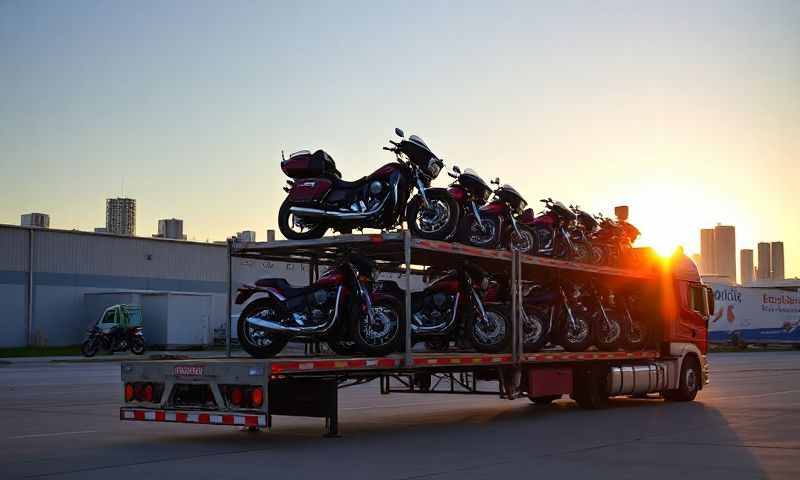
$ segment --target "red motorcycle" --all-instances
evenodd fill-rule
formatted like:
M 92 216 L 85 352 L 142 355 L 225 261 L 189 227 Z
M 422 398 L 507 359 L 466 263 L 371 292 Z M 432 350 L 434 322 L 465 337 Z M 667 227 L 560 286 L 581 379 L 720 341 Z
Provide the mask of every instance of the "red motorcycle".
M 396 161 L 386 164 L 368 176 L 351 182 L 342 180 L 332 157 L 320 149 L 312 154 L 308 151 L 297 152 L 282 161 L 281 166 L 284 173 L 292 179 L 287 181 L 289 186 L 283 189 L 289 194 L 280 207 L 278 218 L 279 229 L 286 238 L 296 240 L 316 239 L 322 237 L 329 228 L 346 234 L 355 229 L 373 228 L 390 229 L 403 222 L 409 196 L 415 188 L 419 191 L 427 215 L 436 217 L 435 222 L 445 225 L 457 222 L 457 206 L 444 188 L 431 188 L 430 183 L 438 176 L 444 164 L 430 149 L 421 138 L 413 134 L 406 140 L 401 129 L 395 129 L 396 134 L 403 139 L 399 142 L 389 141 L 393 146 L 383 148 L 396 154 Z
M 461 240 L 466 244 L 486 248 L 507 248 L 529 254 L 533 254 L 538 251 L 538 240 L 532 231 L 519 221 L 525 210 L 527 203 L 518 191 L 506 183 L 495 190 L 492 201 L 478 209 L 469 213 L 462 224 Z M 491 183 L 499 185 L 499 179 L 495 179 Z
M 570 232 L 577 218 L 576 214 L 562 203 L 549 198 L 540 200 L 546 205 L 546 209 L 541 215 L 536 216 L 532 209 L 526 209 L 520 217 L 519 222 L 533 232 L 536 238 L 537 248 L 535 255 L 564 259 L 573 259 L 580 262 L 589 262 L 591 253 L 589 249 L 585 243 L 577 241 Z
M 255 294 L 262 295 L 247 304 L 240 314 L 237 326 L 238 338 L 243 349 L 255 358 L 267 358 L 277 355 L 290 340 L 308 343 L 324 341 L 337 353 L 345 355 L 360 353 L 376 356 L 386 355 L 398 349 L 402 338 L 401 303 L 392 297 L 371 290 L 377 272 L 371 262 L 362 257 L 351 254 L 343 257 L 336 266 L 330 269 L 311 286 L 292 286 L 284 278 L 267 278 L 256 281 L 254 285 L 245 285 L 239 288 L 235 304 L 243 304 Z
M 638 260 L 634 254 L 633 242 L 637 239 L 640 234 L 639 230 L 634 226 L 626 221 L 622 220 L 617 221 L 598 215 L 599 227 L 594 233 L 591 238 L 592 244 L 599 246 L 603 251 L 606 264 L 612 266 L 623 266 L 634 263 Z

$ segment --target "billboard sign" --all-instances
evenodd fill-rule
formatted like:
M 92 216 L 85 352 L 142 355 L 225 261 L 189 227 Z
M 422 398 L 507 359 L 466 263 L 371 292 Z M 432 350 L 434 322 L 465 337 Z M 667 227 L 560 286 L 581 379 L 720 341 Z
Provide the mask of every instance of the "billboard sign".
M 709 341 L 715 343 L 725 343 L 736 340 L 746 343 L 800 343 L 800 293 L 776 289 L 748 288 L 710 283 L 715 295 L 715 309 L 709 321 Z

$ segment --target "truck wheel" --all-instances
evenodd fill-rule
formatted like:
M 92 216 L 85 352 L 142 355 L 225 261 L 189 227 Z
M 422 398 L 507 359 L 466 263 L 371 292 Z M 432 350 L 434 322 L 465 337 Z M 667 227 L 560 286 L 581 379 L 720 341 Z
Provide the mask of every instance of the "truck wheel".
M 248 317 L 259 317 L 279 322 L 279 314 L 282 306 L 271 297 L 257 299 L 248 304 L 240 314 L 237 324 L 237 331 L 240 345 L 247 353 L 256 358 L 269 358 L 278 354 L 288 342 L 288 337 L 247 322 Z
M 529 400 L 534 404 L 538 406 L 550 405 L 552 402 L 561 398 L 561 395 L 550 395 L 552 396 L 529 397 Z
M 571 396 L 578 404 L 581 408 L 588 409 L 602 409 L 608 406 L 607 368 L 603 367 L 579 367 L 574 369 L 573 374 L 573 392 Z
M 698 362 L 694 356 L 689 356 L 684 359 L 681 369 L 678 389 L 662 392 L 662 396 L 666 399 L 672 401 L 690 401 L 694 400 L 700 388 L 701 374 Z

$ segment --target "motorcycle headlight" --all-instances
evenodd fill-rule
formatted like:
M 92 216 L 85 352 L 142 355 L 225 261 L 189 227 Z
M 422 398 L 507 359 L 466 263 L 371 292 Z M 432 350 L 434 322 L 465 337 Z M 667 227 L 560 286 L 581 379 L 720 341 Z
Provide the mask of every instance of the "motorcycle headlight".
M 481 282 L 481 289 L 484 291 L 488 290 L 490 282 L 488 277 L 484 277 Z
M 432 178 L 436 178 L 440 172 L 442 167 L 440 160 L 434 157 L 430 158 L 427 169 L 428 173 Z

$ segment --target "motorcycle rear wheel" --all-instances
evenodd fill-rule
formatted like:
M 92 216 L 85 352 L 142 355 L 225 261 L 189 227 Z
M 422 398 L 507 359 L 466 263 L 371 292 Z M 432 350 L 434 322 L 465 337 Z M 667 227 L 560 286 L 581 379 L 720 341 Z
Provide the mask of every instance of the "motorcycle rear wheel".
M 93 357 L 97 353 L 98 349 L 98 343 L 97 339 L 92 338 L 84 341 L 81 347 L 81 353 L 86 357 Z
M 430 240 L 446 240 L 454 236 L 457 229 L 460 211 L 458 203 L 447 192 L 436 191 L 427 193 L 427 197 L 430 208 L 426 208 L 422 196 L 418 194 L 413 197 L 407 206 L 406 215 L 406 221 L 413 236 Z
M 295 230 L 294 219 L 294 214 L 290 212 L 291 204 L 286 198 L 279 209 L 278 221 L 278 225 L 281 232 L 287 239 L 294 240 L 305 240 L 322 238 L 329 226 L 322 224 L 311 224 L 307 227 L 300 227 L 300 231 Z
M 262 316 L 269 315 L 276 321 L 281 308 L 277 301 L 271 298 L 260 298 L 248 304 L 240 314 L 237 324 L 238 339 L 242 349 L 255 358 L 269 358 L 278 354 L 288 342 L 288 337 L 248 323 L 247 318 L 258 315 Z

